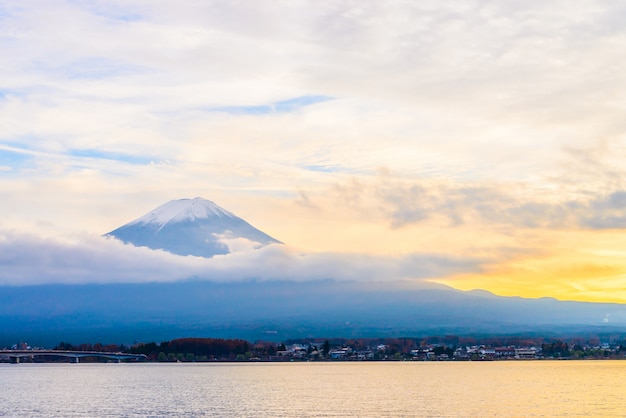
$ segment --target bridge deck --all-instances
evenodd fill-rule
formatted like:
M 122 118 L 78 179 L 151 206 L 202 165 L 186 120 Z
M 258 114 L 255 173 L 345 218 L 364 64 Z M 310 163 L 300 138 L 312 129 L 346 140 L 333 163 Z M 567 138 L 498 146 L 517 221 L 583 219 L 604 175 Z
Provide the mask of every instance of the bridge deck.
M 117 352 L 117 353 L 106 352 L 86 351 L 51 350 L 0 350 L 0 357 L 7 357 L 11 359 L 17 359 L 25 357 L 46 356 L 52 356 L 69 357 L 77 359 L 87 357 L 98 357 L 119 360 L 143 360 L 147 357 L 142 354 L 133 354 Z

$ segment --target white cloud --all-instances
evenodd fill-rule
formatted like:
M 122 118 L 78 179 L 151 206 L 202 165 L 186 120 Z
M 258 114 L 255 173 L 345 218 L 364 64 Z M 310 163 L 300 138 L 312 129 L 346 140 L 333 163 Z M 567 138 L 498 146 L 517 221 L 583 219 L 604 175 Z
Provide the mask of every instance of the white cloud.
M 251 251 L 255 250 L 263 246 L 262 244 L 243 237 L 235 237 L 230 233 L 229 232 L 222 234 L 213 234 L 214 238 L 221 244 L 226 246 L 231 254 L 232 253 Z
M 60 238 L 44 238 L 11 230 L 1 229 L 0 234 L 0 285 L 32 285 L 48 283 L 120 283 L 173 281 L 191 279 L 218 281 L 261 280 L 289 280 L 300 281 L 325 279 L 365 281 L 390 281 L 404 279 L 423 279 L 440 277 L 463 271 L 474 271 L 479 268 L 480 260 L 449 257 L 433 254 L 414 254 L 397 258 L 375 257 L 357 254 L 303 253 L 283 245 L 272 245 L 259 249 L 237 248 L 237 252 L 208 259 L 190 256 L 182 257 L 159 250 L 153 250 L 126 245 L 115 239 L 96 236 L 76 235 Z
M 59 238 L 43 238 L 30 234 L 25 234 L 14 231 L 0 230 L 0 264 L 3 268 L 0 277 L 1 285 L 25 285 L 49 283 L 102 283 L 156 281 L 169 281 L 184 278 L 198 270 L 201 265 L 200 260 L 192 258 L 176 257 L 162 251 L 153 251 L 146 248 L 138 248 L 126 245 L 116 240 L 84 235 Z

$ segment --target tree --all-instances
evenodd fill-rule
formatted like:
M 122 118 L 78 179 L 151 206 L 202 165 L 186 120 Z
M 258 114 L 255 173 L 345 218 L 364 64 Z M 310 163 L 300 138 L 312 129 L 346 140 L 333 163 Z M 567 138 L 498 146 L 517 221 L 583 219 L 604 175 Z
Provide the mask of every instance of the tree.
M 324 357 L 327 357 L 329 353 L 330 349 L 330 344 L 328 340 L 327 340 L 323 343 L 322 348 L 322 352 Z
M 61 341 L 54 349 L 54 350 L 73 351 L 75 350 L 75 348 L 72 344 Z
M 544 356 L 556 358 L 559 357 L 569 357 L 570 355 L 568 344 L 560 340 L 554 342 L 549 344 L 542 344 L 542 351 Z

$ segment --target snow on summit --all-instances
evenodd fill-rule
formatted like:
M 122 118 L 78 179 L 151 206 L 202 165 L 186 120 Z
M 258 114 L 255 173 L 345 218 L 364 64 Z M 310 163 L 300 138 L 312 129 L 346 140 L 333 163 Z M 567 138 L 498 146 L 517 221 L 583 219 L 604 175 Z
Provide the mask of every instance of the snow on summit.
M 211 257 L 218 254 L 226 254 L 230 252 L 228 245 L 228 240 L 248 240 L 257 247 L 281 242 L 254 227 L 247 222 L 209 200 L 199 198 L 173 200 L 162 205 L 142 216 L 106 234 L 136 246 L 143 246 L 154 249 L 161 249 L 179 255 L 191 255 L 205 257 Z
M 194 221 L 212 217 L 237 218 L 234 214 L 218 206 L 212 201 L 198 197 L 193 199 L 187 199 L 173 200 L 162 205 L 145 215 L 128 224 L 128 225 L 137 224 L 156 224 L 162 226 L 169 222 L 177 222 Z

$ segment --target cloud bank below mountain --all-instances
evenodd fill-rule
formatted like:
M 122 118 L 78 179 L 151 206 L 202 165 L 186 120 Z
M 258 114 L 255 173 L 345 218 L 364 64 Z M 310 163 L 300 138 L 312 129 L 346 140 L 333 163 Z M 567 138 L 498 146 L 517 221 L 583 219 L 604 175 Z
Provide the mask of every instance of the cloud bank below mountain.
M 190 279 L 215 281 L 264 280 L 302 281 L 328 279 L 354 281 L 390 281 L 408 279 L 420 279 L 439 278 L 462 272 L 478 272 L 483 260 L 467 258 L 458 258 L 426 253 L 414 253 L 399 257 L 387 257 L 362 254 L 328 253 L 305 253 L 285 245 L 274 244 L 255 250 L 253 242 L 242 243 L 240 238 L 236 240 L 224 239 L 224 243 L 231 248 L 231 254 L 219 255 L 210 259 L 191 256 L 179 256 L 162 251 L 124 244 L 116 239 L 83 234 L 64 237 L 41 237 L 12 230 L 0 229 L 0 285 L 18 286 L 57 283 L 69 284 L 167 282 Z

